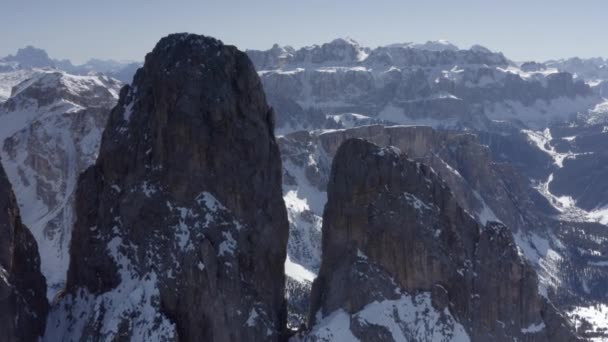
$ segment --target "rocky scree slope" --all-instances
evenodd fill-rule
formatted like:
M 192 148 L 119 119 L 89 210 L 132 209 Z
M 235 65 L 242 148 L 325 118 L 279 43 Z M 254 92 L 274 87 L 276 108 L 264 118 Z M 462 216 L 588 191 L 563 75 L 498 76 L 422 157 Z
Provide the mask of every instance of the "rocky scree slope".
M 273 112 L 266 102 L 259 78 L 245 54 L 212 38 L 189 34 L 174 34 L 161 39 L 135 76 L 133 85 L 122 88 L 119 102 L 110 115 L 96 163 L 80 176 L 76 200 L 76 215 L 66 293 L 53 308 L 47 325 L 46 340 L 93 340 L 276 341 L 280 339 L 285 326 L 284 271 L 288 230 L 288 223 L 281 191 L 281 161 L 273 130 Z

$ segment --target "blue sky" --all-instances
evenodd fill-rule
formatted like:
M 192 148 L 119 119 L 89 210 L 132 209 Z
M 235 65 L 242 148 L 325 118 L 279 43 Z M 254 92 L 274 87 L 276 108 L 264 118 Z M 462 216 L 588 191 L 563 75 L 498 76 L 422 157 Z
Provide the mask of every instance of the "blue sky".
M 265 49 L 276 43 L 297 47 L 326 42 L 338 37 L 351 37 L 364 45 L 374 47 L 389 43 L 446 39 L 464 48 L 477 43 L 502 52 L 510 58 L 517 60 L 543 60 L 577 55 L 583 57 L 601 56 L 608 57 L 608 0 L 552 0 L 514 0 L 498 1 L 490 0 L 414 1 L 378 0 L 374 1 L 314 0 L 295 1 L 287 0 L 252 0 L 248 1 L 228 0 L 198 0 L 0 0 L 0 57 L 9 54 L 26 45 L 34 45 L 45 49 L 54 58 L 69 58 L 80 63 L 91 57 L 139 60 L 155 45 L 159 38 L 169 33 L 186 31 L 214 36 L 242 49 L 252 48 Z

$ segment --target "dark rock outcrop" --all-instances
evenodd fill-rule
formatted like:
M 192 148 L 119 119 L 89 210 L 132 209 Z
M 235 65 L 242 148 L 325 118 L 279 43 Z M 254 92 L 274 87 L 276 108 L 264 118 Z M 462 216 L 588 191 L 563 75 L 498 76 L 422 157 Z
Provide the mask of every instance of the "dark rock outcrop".
M 0 341 L 21 341 L 38 341 L 44 332 L 48 308 L 48 303 L 46 297 L 46 282 L 40 271 L 40 261 L 36 241 L 28 229 L 22 224 L 17 203 L 10 184 L 2 167 L 0 167 L 0 323 Z
M 47 340 L 112 340 L 149 339 L 191 341 L 278 341 L 285 327 L 284 273 L 288 228 L 285 206 L 281 194 L 281 162 L 273 131 L 273 111 L 267 104 L 258 76 L 245 54 L 212 38 L 189 34 L 174 34 L 160 40 L 134 78 L 133 84 L 122 89 L 118 105 L 112 111 L 103 137 L 98 162 L 80 176 L 77 195 L 77 221 L 74 228 L 66 296 L 54 307 Z
M 538 281 L 534 270 L 519 254 L 511 233 L 504 225 L 493 221 L 482 226 L 460 206 L 447 186 L 431 168 L 408 159 L 395 148 L 380 148 L 364 140 L 353 139 L 345 141 L 336 153 L 328 186 L 328 201 L 324 212 L 323 231 L 323 257 L 320 272 L 313 286 L 310 321 L 314 322 L 310 341 L 326 341 L 314 325 L 327 325 L 328 319 L 335 321 L 335 313 L 346 313 L 351 332 L 359 338 L 368 341 L 393 341 L 396 331 L 385 328 L 398 326 L 402 334 L 421 340 L 430 340 L 440 332 L 443 340 L 449 340 L 461 333 L 457 323 L 462 325 L 472 341 L 511 341 L 515 338 L 521 341 L 577 341 L 572 329 L 548 301 L 538 293 Z M 430 296 L 436 314 L 408 321 L 407 315 L 397 314 L 386 316 L 396 324 L 379 322 L 368 314 L 378 304 L 392 303 L 405 293 L 415 297 L 413 308 L 421 303 L 420 296 Z M 420 335 L 419 324 L 434 324 L 430 331 Z M 378 331 L 368 337 L 369 330 L 361 327 L 376 325 Z M 440 317 L 442 332 L 437 331 L 436 316 Z

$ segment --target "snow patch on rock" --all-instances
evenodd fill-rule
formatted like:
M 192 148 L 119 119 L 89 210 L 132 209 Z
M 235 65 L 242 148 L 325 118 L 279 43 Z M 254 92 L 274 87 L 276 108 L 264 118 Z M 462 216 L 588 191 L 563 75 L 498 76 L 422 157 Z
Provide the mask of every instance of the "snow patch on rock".
M 471 341 L 462 325 L 456 321 L 447 308 L 442 313 L 433 307 L 430 293 L 423 293 L 413 296 L 401 292 L 400 298 L 372 302 L 359 311 L 351 315 L 342 309 L 337 310 L 322 318 L 313 328 L 310 336 L 317 341 L 342 341 L 349 342 L 360 341 L 353 333 L 351 326 L 356 323 L 362 326 L 373 325 L 385 328 L 391 335 L 393 340 L 398 342 L 415 341 L 437 341 L 466 342 Z M 320 318 L 321 312 L 316 315 Z

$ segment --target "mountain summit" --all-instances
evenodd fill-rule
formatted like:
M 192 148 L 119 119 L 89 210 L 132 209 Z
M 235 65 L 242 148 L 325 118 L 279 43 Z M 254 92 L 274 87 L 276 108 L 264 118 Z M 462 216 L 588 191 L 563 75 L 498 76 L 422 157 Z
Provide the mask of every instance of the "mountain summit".
M 37 68 L 50 67 L 54 66 L 54 61 L 50 59 L 46 51 L 42 49 L 34 47 L 30 45 L 20 49 L 17 51 L 16 55 L 6 57 L 4 60 L 18 63 L 21 67 L 26 68 Z
M 160 40 L 134 78 L 133 85 L 122 89 L 118 105 L 112 111 L 103 138 L 97 163 L 82 175 L 78 185 L 76 214 L 66 295 L 53 309 L 46 336 L 47 340 L 117 339 L 201 341 L 278 341 L 285 327 L 284 273 L 288 228 L 286 212 L 281 193 L 281 161 L 273 130 L 273 112 L 266 102 L 259 78 L 247 56 L 235 48 L 212 38 L 190 34 L 172 34 Z

